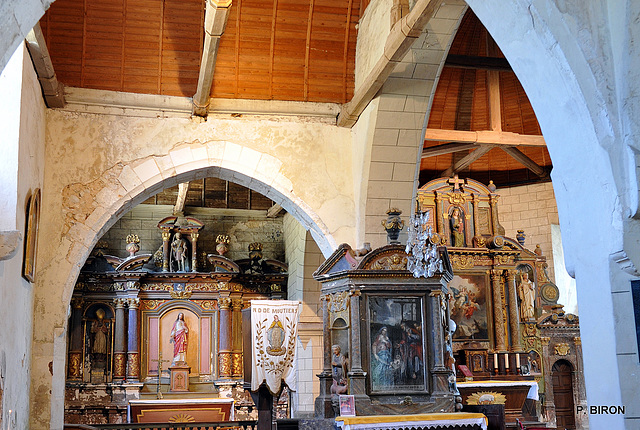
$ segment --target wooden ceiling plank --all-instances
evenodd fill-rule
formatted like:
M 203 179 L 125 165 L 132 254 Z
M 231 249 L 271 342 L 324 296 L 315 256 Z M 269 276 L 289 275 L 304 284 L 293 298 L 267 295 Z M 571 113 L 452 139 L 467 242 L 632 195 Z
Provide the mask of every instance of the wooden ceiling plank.
M 395 67 L 403 58 L 414 42 L 421 34 L 426 25 L 441 5 L 444 0 L 418 0 L 414 6 L 408 14 L 394 24 L 386 41 L 383 53 L 355 93 L 351 101 L 343 105 L 337 120 L 338 126 L 351 127 L 356 123 L 358 118 L 380 89 Z
M 272 18 L 271 29 L 270 49 L 269 62 L 269 97 L 273 99 L 273 73 L 275 57 L 275 36 L 276 30 L 277 14 L 278 0 L 273 0 Z
M 349 0 L 348 6 L 348 10 L 346 19 L 344 43 L 343 58 L 344 65 L 343 66 L 343 76 L 342 80 L 343 84 L 343 98 L 342 102 L 345 103 L 347 102 L 347 74 L 348 66 L 349 36 L 351 24 L 351 16 L 352 12 L 353 0 Z
M 490 151 L 494 147 L 490 145 L 482 145 L 458 161 L 452 166 L 447 169 L 440 174 L 441 177 L 449 177 L 458 172 L 463 170 Z
M 220 40 L 225 30 L 229 16 L 229 12 L 231 5 L 231 0 L 207 0 L 205 13 L 204 34 L 204 45 L 201 58 L 197 89 L 195 94 L 192 99 L 194 115 L 206 117 L 208 113 L 209 102 L 217 54 Z
M 266 217 L 269 218 L 273 218 L 277 217 L 279 213 L 284 209 L 281 205 L 273 203 L 275 204 L 267 210 Z
M 422 152 L 422 158 L 432 157 L 442 155 L 458 152 L 469 150 L 476 148 L 478 146 L 474 143 L 464 143 L 452 142 L 448 143 L 434 147 L 424 148 Z
M 541 147 L 546 146 L 543 136 L 533 135 L 524 135 L 515 133 L 500 131 L 470 131 L 450 130 L 427 128 L 425 134 L 425 141 L 453 142 L 500 145 L 515 146 L 532 146 Z
M 517 148 L 505 146 L 500 148 L 509 155 L 528 169 L 538 176 L 542 178 L 547 176 L 546 171 L 540 166 Z
M 484 57 L 478 56 L 449 54 L 445 61 L 445 67 L 469 69 L 496 70 L 494 71 L 513 71 L 507 60 L 504 58 Z
M 304 100 L 307 101 L 308 99 L 308 90 L 309 92 L 308 84 L 309 66 L 309 62 L 311 39 L 311 34 L 313 14 L 314 4 L 314 0 L 309 0 L 309 12 L 307 24 L 306 43 L 305 51 L 304 74 Z
M 176 215 L 184 213 L 184 209 L 187 195 L 189 188 L 189 182 L 184 183 L 180 183 L 178 186 L 178 193 L 175 205 L 174 204 L 173 215 Z

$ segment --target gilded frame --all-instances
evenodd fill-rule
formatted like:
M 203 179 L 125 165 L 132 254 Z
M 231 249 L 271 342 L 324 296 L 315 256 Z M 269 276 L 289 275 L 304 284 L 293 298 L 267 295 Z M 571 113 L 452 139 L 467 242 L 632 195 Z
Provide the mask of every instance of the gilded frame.
M 23 261 L 22 276 L 30 282 L 35 282 L 36 256 L 40 213 L 41 193 L 39 187 L 29 198 L 26 209 L 25 224 L 24 256 Z

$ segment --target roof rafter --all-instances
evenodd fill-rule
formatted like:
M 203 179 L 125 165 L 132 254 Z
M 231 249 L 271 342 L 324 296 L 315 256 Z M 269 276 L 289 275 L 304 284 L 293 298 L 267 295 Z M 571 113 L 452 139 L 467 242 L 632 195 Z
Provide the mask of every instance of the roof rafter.
M 466 168 L 474 162 L 480 158 L 492 149 L 494 147 L 490 145 L 482 145 L 475 150 L 471 152 L 458 161 L 452 166 L 447 169 L 440 174 L 441 177 L 449 177 L 458 172 Z

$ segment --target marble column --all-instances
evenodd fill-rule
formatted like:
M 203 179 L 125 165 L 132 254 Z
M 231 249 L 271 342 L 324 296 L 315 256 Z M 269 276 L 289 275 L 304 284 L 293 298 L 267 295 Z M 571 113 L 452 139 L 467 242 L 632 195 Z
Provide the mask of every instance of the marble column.
M 199 232 L 191 232 L 190 236 L 191 240 L 191 272 L 197 272 L 197 241 L 199 236 Z
M 494 318 L 495 340 L 495 349 L 498 351 L 506 351 L 505 331 L 504 310 L 502 296 L 502 270 L 498 269 L 491 270 L 491 275 L 493 295 L 493 310 Z
M 507 283 L 509 291 L 509 325 L 511 333 L 510 351 L 514 352 L 521 351 L 521 339 L 519 325 L 519 316 L 517 300 L 517 291 L 515 282 L 516 270 L 507 270 Z
M 242 378 L 243 374 L 243 362 L 242 339 L 242 311 L 244 304 L 243 298 L 234 298 L 232 301 L 232 331 L 231 374 L 232 378 Z
M 171 234 L 169 230 L 162 230 L 163 250 L 163 259 L 162 268 L 163 272 L 168 272 L 170 269 L 169 265 L 170 251 L 170 240 Z
M 139 340 L 138 319 L 138 309 L 140 302 L 140 298 L 128 298 L 129 313 L 128 318 L 128 335 L 127 368 L 127 381 L 131 382 L 138 381 L 140 376 Z
M 82 378 L 82 364 L 83 337 L 82 322 L 83 300 L 79 298 L 72 298 L 71 303 L 72 308 L 70 326 L 70 344 L 68 360 L 68 376 L 70 379 L 79 380 Z
M 126 375 L 127 349 L 126 341 L 125 310 L 125 304 L 127 303 L 127 299 L 123 298 L 114 298 L 115 312 L 114 347 L 113 378 L 115 380 L 124 380 Z
M 230 378 L 232 375 L 232 313 L 231 309 L 232 301 L 230 297 L 226 296 L 223 296 L 218 299 L 219 311 L 219 325 L 218 348 L 218 376 L 221 378 Z

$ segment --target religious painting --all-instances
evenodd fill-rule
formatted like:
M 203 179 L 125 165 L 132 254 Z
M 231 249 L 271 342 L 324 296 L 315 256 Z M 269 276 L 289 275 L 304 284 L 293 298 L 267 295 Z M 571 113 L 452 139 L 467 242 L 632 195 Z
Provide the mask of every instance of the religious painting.
M 451 319 L 456 323 L 456 329 L 453 336 L 453 340 L 476 340 L 489 341 L 487 311 L 487 277 L 483 274 L 465 274 L 463 275 L 455 275 L 449 285 L 449 289 L 451 293 L 450 305 Z
M 26 228 L 24 244 L 23 271 L 23 277 L 31 282 L 35 282 L 35 268 L 37 244 L 39 223 L 40 207 L 40 189 L 37 189 L 31 196 L 28 201 L 26 213 Z
M 368 296 L 370 344 L 370 361 L 371 389 L 375 392 L 423 391 L 426 387 L 425 378 L 425 352 L 423 333 L 423 300 L 419 297 L 404 297 L 374 296 Z

